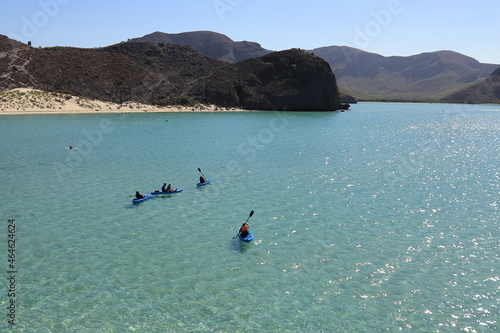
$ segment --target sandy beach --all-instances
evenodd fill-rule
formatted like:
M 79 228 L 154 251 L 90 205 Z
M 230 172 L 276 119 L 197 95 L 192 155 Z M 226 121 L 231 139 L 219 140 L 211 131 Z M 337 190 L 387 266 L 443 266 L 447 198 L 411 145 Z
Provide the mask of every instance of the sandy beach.
M 131 101 L 120 104 L 89 99 L 61 93 L 49 92 L 25 88 L 19 88 L 0 93 L 0 115 L 43 114 L 65 114 L 88 113 L 103 113 L 158 112 L 220 112 L 249 111 L 243 109 L 219 107 L 215 105 L 197 104 L 193 106 L 174 105 L 168 106 L 159 106 L 143 104 Z

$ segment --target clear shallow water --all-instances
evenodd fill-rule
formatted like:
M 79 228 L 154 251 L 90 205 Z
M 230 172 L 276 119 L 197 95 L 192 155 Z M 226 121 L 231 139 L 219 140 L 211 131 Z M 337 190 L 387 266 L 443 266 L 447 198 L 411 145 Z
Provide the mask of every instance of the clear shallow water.
M 273 112 L 34 116 L 1 116 L 0 121 L 0 182 L 4 195 L 0 212 L 5 236 L 7 219 L 16 218 L 17 313 L 16 326 L 20 332 L 130 332 L 252 332 L 365 332 L 401 330 L 411 332 L 486 332 L 499 330 L 499 217 L 499 106 L 361 103 L 344 113 L 277 113 Z M 164 181 L 185 191 L 132 206 L 130 196 L 137 190 L 148 192 L 160 188 Z M 232 239 L 252 209 L 256 212 L 249 222 L 256 241 L 247 245 Z M 199 167 L 213 184 L 198 190 Z M 2 273 L 7 276 L 7 242 L 4 236 Z M 8 299 L 2 296 L 1 305 L 5 313 Z M 2 329 L 10 326 L 4 317 Z

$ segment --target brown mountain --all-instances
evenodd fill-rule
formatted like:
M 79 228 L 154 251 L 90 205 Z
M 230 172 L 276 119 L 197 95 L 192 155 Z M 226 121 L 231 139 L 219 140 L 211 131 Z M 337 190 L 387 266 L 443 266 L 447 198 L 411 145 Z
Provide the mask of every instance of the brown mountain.
M 315 54 L 328 61 L 337 77 L 340 89 L 362 99 L 415 100 L 438 100 L 456 90 L 467 86 L 488 76 L 499 65 L 483 64 L 474 59 L 452 51 L 440 51 L 405 57 L 386 57 L 348 47 L 332 46 L 313 50 Z
M 252 109 L 279 110 L 335 110 L 339 108 L 338 92 L 334 75 L 326 62 L 315 56 L 301 50 L 291 50 L 273 53 L 263 57 L 231 64 L 206 57 L 187 46 L 159 43 L 123 43 L 103 48 L 87 49 L 60 47 L 37 49 L 0 35 L 0 91 L 22 87 L 27 87 L 119 103 L 131 100 L 147 104 L 164 105 L 193 103 L 197 102 Z
M 469 87 L 462 89 L 443 98 L 442 100 L 447 102 L 470 103 L 477 103 L 486 104 L 490 103 L 495 104 L 500 104 L 500 67 L 489 76 L 489 77 L 469 86 Z
M 208 57 L 226 62 L 233 63 L 249 59 L 256 58 L 272 53 L 273 51 L 262 48 L 260 44 L 253 42 L 244 41 L 240 42 L 236 42 L 227 36 L 219 33 L 208 31 L 195 31 L 176 34 L 172 34 L 160 32 L 155 32 L 141 37 L 129 39 L 128 42 L 145 42 L 166 43 L 190 46 L 202 54 Z M 356 99 L 349 95 L 340 92 L 340 101 L 347 103 L 356 103 Z
M 208 31 L 197 31 L 195 32 L 188 32 L 176 34 L 171 34 L 160 32 L 155 32 L 141 37 L 130 39 L 129 42 L 147 42 L 164 43 L 186 45 L 191 47 L 202 54 L 214 59 L 229 62 L 235 62 L 263 56 L 272 52 L 263 48 L 258 43 L 245 41 L 236 42 L 225 35 Z

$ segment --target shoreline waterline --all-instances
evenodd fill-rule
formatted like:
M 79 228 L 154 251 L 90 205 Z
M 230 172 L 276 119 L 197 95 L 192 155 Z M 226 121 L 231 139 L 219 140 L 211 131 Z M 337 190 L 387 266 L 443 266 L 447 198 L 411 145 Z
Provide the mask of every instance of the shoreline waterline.
M 0 111 L 0 116 L 3 115 L 57 115 L 80 114 L 117 114 L 140 113 L 178 113 L 182 112 L 191 113 L 216 113 L 239 112 L 259 112 L 259 110 L 232 109 L 226 110 L 191 110 L 175 109 L 170 109 L 142 110 L 85 110 L 66 110 L 62 111 L 58 110 L 40 110 L 6 111 Z
M 232 107 L 226 107 L 210 104 L 198 103 L 194 105 L 176 105 L 160 106 L 140 103 L 133 101 L 129 101 L 119 104 L 118 103 L 95 100 L 63 93 L 51 92 L 27 88 L 17 88 L 0 93 L 0 115 L 47 114 L 87 114 L 110 113 L 156 113 L 179 112 L 233 112 L 256 111 Z

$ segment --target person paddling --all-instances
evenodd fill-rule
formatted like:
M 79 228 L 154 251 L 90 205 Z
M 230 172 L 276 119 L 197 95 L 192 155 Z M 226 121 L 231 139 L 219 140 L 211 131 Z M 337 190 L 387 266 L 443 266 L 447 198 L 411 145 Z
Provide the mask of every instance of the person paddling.
M 248 236 L 248 232 L 250 225 L 245 222 L 246 223 L 243 223 L 239 230 L 240 235 L 244 238 Z
M 135 196 L 136 194 L 136 199 L 141 199 L 145 197 L 145 196 L 138 191 L 136 191 L 136 192 Z
M 206 179 L 202 176 L 201 175 L 199 179 L 200 183 L 204 184 L 202 183 L 206 183 Z

